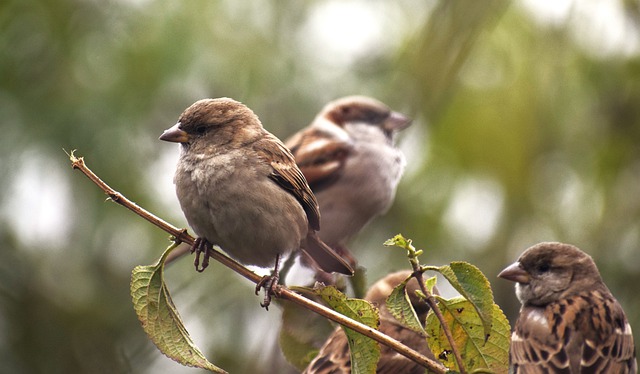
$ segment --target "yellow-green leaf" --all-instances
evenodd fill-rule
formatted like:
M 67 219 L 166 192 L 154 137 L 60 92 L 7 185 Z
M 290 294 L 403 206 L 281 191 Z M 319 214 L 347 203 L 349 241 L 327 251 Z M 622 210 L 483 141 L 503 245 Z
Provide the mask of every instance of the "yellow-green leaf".
M 386 240 L 383 244 L 385 246 L 394 246 L 406 249 L 412 248 L 411 242 L 412 243 L 411 239 L 406 239 L 402 234 L 398 234 L 391 238 Z
M 433 293 L 433 290 L 437 283 L 437 277 L 435 276 L 428 278 L 425 281 L 425 286 L 427 290 L 431 293 Z
M 438 267 L 432 266 L 425 266 L 424 269 L 437 271 L 441 273 L 454 288 L 464 297 L 471 302 L 481 319 L 483 328 L 485 335 L 489 334 L 491 328 L 493 309 L 493 296 L 489 281 L 479 269 L 473 265 L 466 262 L 453 262 L 448 265 Z
M 163 277 L 164 263 L 168 254 L 175 248 L 175 243 L 165 251 L 159 261 L 154 265 L 135 267 L 132 272 L 131 285 L 131 292 L 134 308 L 144 330 L 152 341 L 163 354 L 183 365 L 206 369 L 218 373 L 227 373 L 209 362 L 193 341 L 185 327 L 171 298 Z
M 457 346 L 460 351 L 465 366 L 468 372 L 476 370 L 489 370 L 498 374 L 507 373 L 509 361 L 508 355 L 510 342 L 510 327 L 508 321 L 502 311 L 496 304 L 492 304 L 492 325 L 488 338 L 485 342 L 483 324 L 471 303 L 463 297 L 457 297 L 449 300 L 438 298 L 438 304 L 445 320 L 450 329 Z M 451 347 L 438 320 L 431 310 L 427 317 L 426 328 L 428 335 L 427 340 L 432 351 L 446 367 L 452 370 L 459 370 L 451 351 Z
M 425 335 L 426 333 L 412 305 L 406 290 L 406 286 L 411 277 L 410 277 L 394 288 L 386 301 L 387 308 L 396 319 L 409 328 L 421 334 Z
M 377 329 L 379 324 L 379 314 L 377 309 L 365 300 L 348 298 L 342 293 L 332 286 L 316 288 L 316 294 L 320 296 L 332 309 L 350 318 L 365 324 L 370 327 Z M 375 373 L 378 361 L 380 357 L 380 348 L 377 342 L 367 337 L 348 328 L 343 328 L 347 337 L 350 349 L 352 374 L 364 374 Z

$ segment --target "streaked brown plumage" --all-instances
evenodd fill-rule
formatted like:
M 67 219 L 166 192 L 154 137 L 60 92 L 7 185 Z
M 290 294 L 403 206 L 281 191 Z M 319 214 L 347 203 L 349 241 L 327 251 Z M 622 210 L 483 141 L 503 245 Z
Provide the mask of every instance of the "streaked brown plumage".
M 634 342 L 631 329 L 623 310 L 604 283 L 592 258 L 574 246 L 555 242 L 544 242 L 527 249 L 518 260 L 500 273 L 499 277 L 516 282 L 516 294 L 523 305 L 512 335 L 510 359 L 515 374 L 536 373 L 566 373 L 570 374 L 587 373 L 637 373 Z
M 389 275 L 378 281 L 368 290 L 365 298 L 380 309 L 380 321 L 379 330 L 430 358 L 435 359 L 428 347 L 426 337 L 404 326 L 393 317 L 386 306 L 386 299 L 395 287 L 407 278 L 412 273 L 409 271 L 400 271 Z M 342 329 L 338 327 L 329 337 L 314 360 L 305 369 L 304 374 L 351 374 L 351 362 L 347 339 Z M 424 374 L 426 369 L 382 344 L 381 347 L 381 354 L 376 373 L 387 374 L 403 373 L 414 374 Z M 415 291 L 418 287 L 417 282 L 413 278 L 407 285 L 407 291 L 420 320 L 424 323 L 429 306 L 415 295 Z

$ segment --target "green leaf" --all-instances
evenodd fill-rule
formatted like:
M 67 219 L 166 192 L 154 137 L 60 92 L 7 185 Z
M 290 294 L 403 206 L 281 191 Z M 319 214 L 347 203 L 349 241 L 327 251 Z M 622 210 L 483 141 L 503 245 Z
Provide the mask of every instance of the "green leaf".
M 394 246 L 402 248 L 407 250 L 407 255 L 410 260 L 417 261 L 417 257 L 421 255 L 424 252 L 421 250 L 416 250 L 412 244 L 412 240 L 405 238 L 402 234 L 398 234 L 392 238 L 385 241 L 382 245 L 389 246 Z
M 324 342 L 334 328 L 327 319 L 307 309 L 292 303 L 282 303 L 282 326 L 280 330 L 279 341 L 280 348 L 288 362 L 298 369 L 300 372 L 304 370 L 315 356 L 318 354 L 318 349 Z
M 348 298 L 342 293 L 332 286 L 316 288 L 316 294 L 320 296 L 332 309 L 350 318 L 365 324 L 370 327 L 377 329 L 379 324 L 379 314 L 377 309 L 366 300 Z M 375 373 L 380 355 L 380 348 L 377 342 L 367 337 L 348 328 L 343 327 L 349 344 L 351 358 L 352 372 L 354 374 Z
M 440 272 L 455 289 L 464 297 L 471 302 L 481 319 L 483 328 L 485 335 L 488 335 L 491 329 L 493 309 L 493 296 L 489 281 L 479 269 L 473 265 L 466 262 L 453 262 L 448 265 L 438 267 L 432 266 L 426 266 L 422 269 Z
M 194 343 L 183 323 L 174 304 L 164 281 L 163 273 L 164 263 L 169 253 L 177 246 L 174 242 L 163 254 L 156 264 L 147 266 L 138 266 L 133 269 L 131 281 L 131 294 L 135 311 L 141 323 L 144 330 L 155 345 L 165 355 L 183 365 L 206 369 L 218 373 L 226 373 L 225 371 L 217 367 L 208 361 L 200 350 Z
M 411 243 L 412 243 L 411 239 L 406 239 L 402 234 L 398 234 L 391 238 L 386 240 L 383 244 L 385 246 L 394 246 L 405 249 L 408 249 L 412 247 Z
M 352 287 L 354 294 L 356 298 L 362 298 L 366 295 L 367 289 L 366 268 L 358 265 L 354 275 L 347 278 Z
M 483 331 L 483 325 L 471 302 L 461 297 L 446 300 L 438 297 L 438 302 L 444 318 L 450 329 L 468 372 L 478 370 L 485 373 L 487 369 L 499 374 L 508 372 L 510 337 L 510 327 L 508 321 L 502 311 L 496 304 L 492 304 L 492 326 L 488 338 L 485 342 L 485 335 Z M 428 335 L 427 340 L 432 351 L 446 367 L 452 370 L 459 370 L 451 351 L 451 347 L 436 316 L 430 311 L 427 317 L 426 328 Z
M 427 335 L 410 301 L 406 288 L 407 282 L 413 277 L 410 277 L 394 288 L 386 301 L 387 308 L 393 316 L 405 326 L 423 335 Z
M 433 293 L 433 290 L 437 283 L 437 277 L 435 276 L 428 278 L 425 281 L 425 286 L 427 290 L 431 293 Z

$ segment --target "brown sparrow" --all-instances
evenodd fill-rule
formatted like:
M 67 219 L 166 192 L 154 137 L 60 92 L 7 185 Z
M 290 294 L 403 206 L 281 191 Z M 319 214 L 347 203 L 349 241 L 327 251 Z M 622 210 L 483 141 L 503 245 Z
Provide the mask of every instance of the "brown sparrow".
M 535 245 L 526 250 L 515 263 L 503 270 L 498 276 L 516 283 L 516 294 L 522 305 L 512 336 L 510 357 L 513 373 L 637 373 L 637 367 L 633 337 L 631 329 L 623 310 L 604 283 L 592 258 L 574 246 L 555 242 L 546 242 Z
M 322 215 L 320 237 L 324 241 L 355 265 L 355 261 L 345 248 L 345 243 L 375 217 L 384 213 L 388 210 L 394 199 L 396 188 L 405 166 L 405 159 L 401 151 L 394 146 L 394 140 L 396 133 L 410 125 L 411 120 L 402 114 L 392 111 L 384 104 L 372 98 L 361 96 L 349 96 L 328 103 L 308 127 L 302 130 L 285 142 L 294 155 L 296 162 L 308 181 L 318 200 Z
M 385 301 L 395 287 L 411 275 L 411 271 L 400 271 L 388 275 L 374 284 L 367 292 L 365 299 L 375 305 L 380 311 L 380 321 L 379 330 L 430 358 L 435 359 L 428 347 L 426 337 L 404 326 L 393 317 L 387 308 Z M 338 327 L 330 336 L 318 354 L 308 366 L 303 373 L 308 374 L 351 373 L 351 359 L 347 339 L 342 328 Z M 377 368 L 377 373 L 390 374 L 400 373 L 417 374 L 425 374 L 425 368 L 403 356 L 386 346 L 381 345 L 381 353 Z M 429 308 L 426 302 L 415 295 L 415 291 L 418 287 L 416 279 L 411 279 L 407 285 L 407 291 L 413 306 L 421 322 L 424 323 Z
M 316 232 L 319 228 L 320 218 L 317 202 L 303 175 L 296 165 L 293 156 L 280 140 L 264 129 L 257 116 L 244 104 L 228 98 L 199 100 L 184 111 L 176 124 L 161 135 L 160 140 L 181 143 L 181 151 L 174 179 L 178 200 L 189 224 L 199 237 L 194 248 L 196 252 L 196 270 L 203 271 L 207 264 L 209 252 L 215 244 L 243 264 L 268 267 L 275 259 L 274 282 L 269 282 L 269 289 L 277 282 L 279 257 L 302 248 L 325 271 L 353 275 L 353 269 L 318 238 Z M 200 252 L 205 252 L 202 268 L 198 268 Z

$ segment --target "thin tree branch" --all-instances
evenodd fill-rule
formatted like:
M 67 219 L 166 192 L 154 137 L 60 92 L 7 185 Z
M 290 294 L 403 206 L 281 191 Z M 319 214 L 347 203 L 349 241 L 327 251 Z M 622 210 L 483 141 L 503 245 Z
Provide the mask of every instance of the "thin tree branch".
M 296 293 L 284 286 L 278 285 L 275 290 L 275 296 L 293 302 L 337 323 L 347 327 L 391 348 L 400 354 L 423 366 L 433 372 L 439 374 L 444 374 L 448 370 L 439 362 L 432 360 L 407 346 L 373 328 L 347 317 Z M 72 152 L 68 155 L 72 163 L 72 168 L 79 170 L 108 195 L 111 200 L 125 207 L 156 226 L 174 236 L 176 241 L 192 245 L 195 239 L 187 233 L 187 229 L 182 229 L 172 225 L 142 208 L 109 186 L 87 167 L 82 157 L 76 157 Z M 233 259 L 217 251 L 213 251 L 211 255 L 214 259 L 253 282 L 258 283 L 263 277 L 251 271 Z M 421 286 L 424 293 L 424 281 Z
M 436 300 L 432 294 L 426 287 L 422 271 L 419 262 L 416 257 L 411 257 L 410 262 L 414 271 L 412 275 L 417 281 L 421 290 L 426 297 L 426 301 L 442 326 L 443 331 L 451 347 L 455 359 L 458 365 L 459 372 L 462 374 L 466 374 L 466 370 L 460 353 L 448 325 L 445 320 L 437 304 Z

